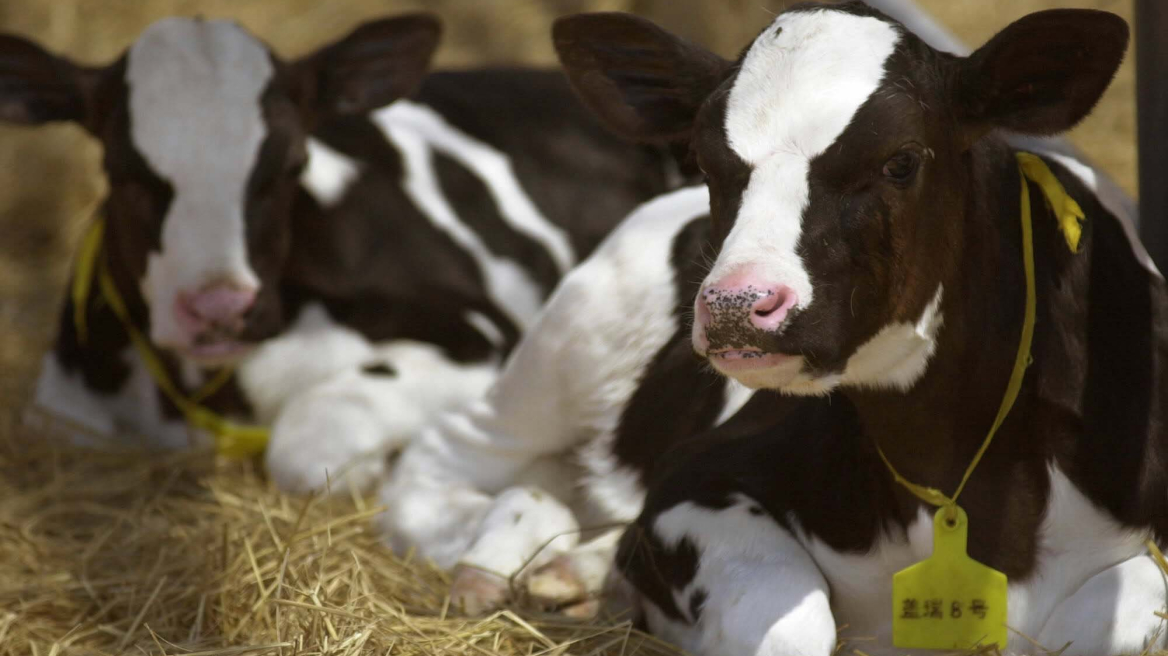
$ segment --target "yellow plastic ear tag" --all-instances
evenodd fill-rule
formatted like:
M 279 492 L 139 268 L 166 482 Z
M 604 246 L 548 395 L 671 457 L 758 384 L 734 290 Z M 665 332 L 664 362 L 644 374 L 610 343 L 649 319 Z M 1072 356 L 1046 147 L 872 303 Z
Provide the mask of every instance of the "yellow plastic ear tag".
M 966 513 L 958 507 L 939 508 L 934 517 L 934 550 L 932 556 L 895 574 L 893 578 L 893 643 L 896 648 L 963 650 L 995 643 L 1002 649 L 1007 645 L 1007 577 L 1002 573 L 975 561 L 967 555 L 967 538 L 968 522 Z

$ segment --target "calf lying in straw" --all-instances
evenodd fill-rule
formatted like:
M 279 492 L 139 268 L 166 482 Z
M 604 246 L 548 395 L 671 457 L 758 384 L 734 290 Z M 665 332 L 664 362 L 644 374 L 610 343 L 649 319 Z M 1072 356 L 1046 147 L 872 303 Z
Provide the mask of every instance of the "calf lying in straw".
M 650 629 L 698 654 L 830 654 L 840 638 L 863 639 L 866 654 L 996 644 L 1008 652 L 1033 649 L 1031 641 L 1077 654 L 1130 654 L 1165 646 L 1166 577 L 1154 560 L 1168 527 L 1168 293 L 1119 209 L 1095 193 L 1092 170 L 1072 159 L 1017 151 L 998 130 L 1042 136 L 1067 130 L 1090 111 L 1121 61 L 1129 35 L 1124 22 L 1108 13 L 1072 10 L 1044 12 L 1019 19 L 966 59 L 935 51 L 896 22 L 861 4 L 799 5 L 780 16 L 732 63 L 630 15 L 602 14 L 566 18 L 556 26 L 556 47 L 578 93 L 615 131 L 640 140 L 686 146 L 708 178 L 707 188 L 678 192 L 642 207 L 561 286 L 485 401 L 439 425 L 406 449 L 384 490 L 391 540 L 460 567 L 453 593 L 473 611 L 505 601 L 513 575 L 537 599 L 564 604 L 598 589 L 615 548 L 618 575 Z M 581 542 L 579 528 L 632 521 L 632 527 Z M 691 348 L 721 376 L 692 361 Z
M 0 119 L 27 124 L 74 120 L 102 142 L 109 193 L 83 244 L 54 350 L 46 359 L 36 395 L 40 404 L 96 433 L 139 433 L 156 446 L 178 447 L 209 434 L 224 453 L 247 455 L 267 448 L 267 465 L 282 488 L 316 490 L 358 460 L 348 474 L 359 485 L 384 469 L 384 452 L 397 447 L 436 412 L 480 395 L 555 283 L 637 203 L 666 189 L 675 167 L 658 148 L 631 145 L 608 134 L 575 99 L 560 72 L 499 69 L 425 75 L 440 35 L 437 19 L 420 14 L 369 22 L 340 40 L 296 60 L 283 60 L 238 25 L 224 21 L 172 17 L 149 26 L 119 59 L 103 67 L 81 66 L 16 36 L 0 36 Z

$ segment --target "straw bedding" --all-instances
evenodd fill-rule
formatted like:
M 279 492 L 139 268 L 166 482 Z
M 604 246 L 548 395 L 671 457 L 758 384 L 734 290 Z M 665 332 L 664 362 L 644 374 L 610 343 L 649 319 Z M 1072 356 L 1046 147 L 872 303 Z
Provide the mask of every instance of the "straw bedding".
M 203 455 L 92 451 L 55 445 L 28 434 L 28 443 L 5 442 L 0 456 L 0 655 L 115 654 L 202 654 L 220 656 L 287 654 L 342 656 L 361 654 L 421 655 L 608 654 L 664 655 L 678 653 L 652 638 L 633 631 L 629 621 L 608 617 L 577 622 L 521 606 L 483 618 L 463 619 L 449 606 L 447 575 L 423 562 L 397 558 L 380 543 L 368 521 L 381 509 L 356 495 L 334 494 L 332 498 L 292 498 L 275 492 L 250 463 L 218 461 Z
M 88 654 L 324 655 L 373 654 L 672 654 L 673 649 L 637 632 L 620 616 L 574 622 L 522 606 L 481 619 L 462 619 L 449 609 L 447 575 L 417 560 L 397 558 L 379 542 L 369 521 L 378 510 L 372 500 L 341 493 L 330 499 L 288 497 L 275 492 L 253 463 L 218 462 L 206 455 L 95 451 L 53 445 L 43 434 L 18 426 L 17 412 L 29 395 L 39 359 L 51 340 L 71 253 L 86 213 L 104 189 L 98 172 L 99 150 L 77 127 L 61 126 L 31 130 L 0 126 L 0 433 L 0 656 Z M 463 66 L 484 63 L 552 63 L 547 31 L 553 16 L 585 10 L 635 10 L 730 57 L 786 2 L 779 0 L 418 0 L 253 0 L 152 0 L 115 4 L 65 0 L 13 0 L 0 4 L 0 31 L 17 31 L 91 64 L 113 58 L 148 22 L 171 13 L 236 17 L 281 52 L 296 55 L 335 37 L 367 18 L 420 7 L 438 12 L 447 25 L 438 65 Z M 1128 190 L 1135 190 L 1132 66 L 1128 62 L 1094 116 L 1071 137 Z M 920 0 L 965 39 L 976 43 L 1026 11 L 1062 5 L 1095 6 L 1130 16 L 1129 1 L 990 0 L 964 3 Z M 863 652 L 862 641 L 840 649 Z

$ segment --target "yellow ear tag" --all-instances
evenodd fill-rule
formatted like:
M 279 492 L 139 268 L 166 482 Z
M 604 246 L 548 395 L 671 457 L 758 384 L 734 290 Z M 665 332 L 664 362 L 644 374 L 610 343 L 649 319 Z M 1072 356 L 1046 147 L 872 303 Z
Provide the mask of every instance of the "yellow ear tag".
M 893 643 L 896 648 L 963 650 L 996 643 L 1000 649 L 1007 645 L 1007 576 L 972 559 L 967 554 L 967 515 L 960 507 L 941 507 L 934 516 L 934 548 L 932 556 L 895 574 L 893 578 Z

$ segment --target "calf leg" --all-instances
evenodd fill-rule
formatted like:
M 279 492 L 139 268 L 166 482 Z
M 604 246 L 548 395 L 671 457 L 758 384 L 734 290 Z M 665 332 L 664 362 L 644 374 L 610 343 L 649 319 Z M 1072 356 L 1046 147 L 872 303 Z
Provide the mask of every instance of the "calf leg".
M 460 559 L 456 571 L 450 598 L 470 614 L 477 614 L 498 607 L 508 598 L 512 582 L 523 572 L 549 562 L 575 545 L 579 539 L 579 528 L 572 510 L 553 496 L 536 488 L 514 487 L 498 495 L 480 521 L 476 537 Z
M 449 361 L 436 347 L 426 344 L 401 341 L 374 347 L 367 358 L 323 383 L 292 397 L 273 424 L 271 443 L 267 455 L 268 469 L 284 490 L 304 492 L 324 489 L 327 478 L 346 477 L 348 483 L 364 491 L 383 476 L 390 456 L 399 451 L 441 412 L 458 407 L 482 395 L 496 375 L 495 366 L 489 363 L 463 365 Z
M 1118 656 L 1139 654 L 1163 649 L 1168 642 L 1168 623 L 1155 613 L 1165 611 L 1168 598 L 1168 580 L 1149 555 L 1139 555 L 1094 575 L 1070 597 L 1059 603 L 1037 637 L 1038 642 L 1046 648 L 1058 650 L 1069 643 L 1069 647 L 1062 653 L 1068 656 L 1077 655 L 1106 654 Z
M 636 588 L 644 617 L 653 632 L 698 656 L 787 655 L 828 656 L 833 652 L 837 635 L 826 581 L 803 546 L 750 499 L 736 494 L 727 507 L 710 508 L 686 501 L 643 519 L 623 537 L 618 562 L 621 574 Z
M 375 346 L 350 329 L 332 322 L 322 308 L 310 306 L 301 314 L 292 330 L 266 344 L 240 370 L 240 380 L 260 419 L 273 425 L 266 457 L 267 468 L 278 486 L 289 492 L 309 492 L 325 489 L 330 480 L 347 479 L 341 489 L 352 485 L 363 490 L 384 473 L 388 454 L 399 449 L 439 413 L 481 395 L 495 377 L 496 367 L 490 363 L 464 365 L 452 362 L 433 345 L 401 340 Z
M 568 604 L 588 601 L 595 598 L 601 593 L 610 570 L 621 534 L 622 529 L 610 529 L 599 536 L 556 556 L 544 565 L 534 570 L 525 583 L 528 593 L 533 600 L 549 607 L 563 607 Z
M 484 543 L 473 565 L 509 578 L 517 571 L 514 561 L 492 561 L 487 555 L 491 543 L 500 544 L 509 540 L 518 545 L 546 542 L 565 530 L 572 530 L 559 519 L 558 507 L 568 504 L 573 496 L 574 467 L 566 459 L 540 458 L 516 476 L 516 485 L 506 491 L 512 493 L 500 505 L 493 492 L 482 491 L 440 471 L 411 467 L 405 475 L 392 475 L 381 489 L 382 496 L 390 500 L 380 518 L 382 526 L 393 528 L 387 532 L 388 541 L 396 553 L 403 554 L 413 551 L 444 569 L 455 567 L 478 541 Z M 526 519 L 537 519 L 543 513 L 554 518 L 544 527 L 527 521 L 514 524 L 517 536 L 503 536 L 509 525 L 500 521 L 485 522 L 484 518 L 495 508 L 497 515 L 510 506 L 523 513 L 525 501 L 534 511 Z M 535 496 L 529 500 L 512 491 L 525 489 L 534 492 Z M 528 547 L 525 554 L 516 556 L 521 563 L 535 552 Z M 410 458 L 410 449 L 406 448 L 401 459 Z

